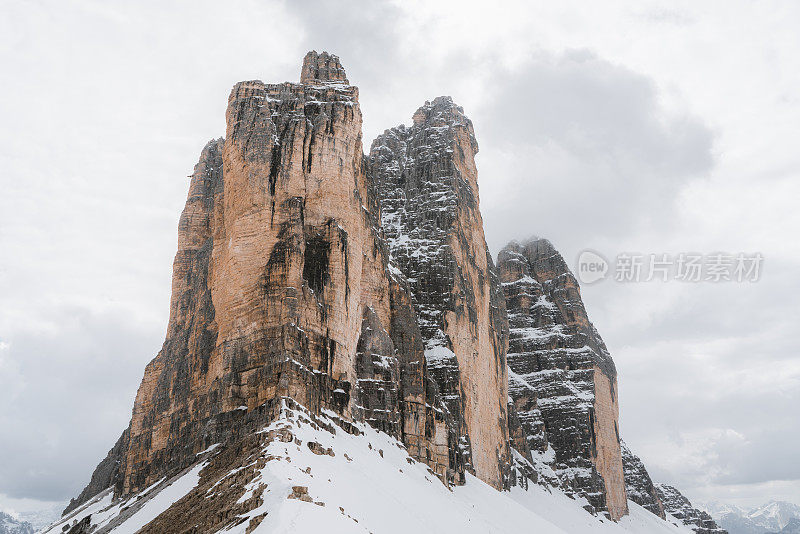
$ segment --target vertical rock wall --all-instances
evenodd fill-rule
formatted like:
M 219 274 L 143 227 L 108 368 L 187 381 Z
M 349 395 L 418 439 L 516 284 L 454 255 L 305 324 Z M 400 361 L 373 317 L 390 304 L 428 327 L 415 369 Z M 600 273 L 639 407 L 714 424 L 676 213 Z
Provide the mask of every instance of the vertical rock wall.
M 581 300 L 578 284 L 560 255 L 547 240 L 534 240 L 523 244 L 511 243 L 500 252 L 498 266 L 506 301 L 510 330 L 508 357 L 510 394 L 526 432 L 530 449 L 544 452 L 550 445 L 556 453 L 552 465 L 568 492 L 586 498 L 593 509 L 607 512 L 615 520 L 628 512 L 619 438 L 616 371 L 612 360 L 599 335 L 589 321 Z
M 380 208 L 363 154 L 358 88 L 350 86 L 337 56 L 311 52 L 305 57 L 300 83 L 267 84 L 255 80 L 234 85 L 228 101 L 226 138 L 208 143 L 193 174 L 187 202 L 179 224 L 179 248 L 174 264 L 170 319 L 163 349 L 147 367 L 135 402 L 130 426 L 113 452 L 117 471 L 97 473 L 95 484 L 114 483 L 118 494 L 132 494 L 166 475 L 190 465 L 201 450 L 253 430 L 274 416 L 276 399 L 288 396 L 313 411 L 329 408 L 347 419 L 363 420 L 407 442 L 413 455 L 425 462 L 444 480 L 459 478 L 458 466 L 450 462 L 452 424 L 434 383 L 428 377 L 422 338 L 404 276 L 389 265 L 388 249 L 380 231 Z M 93 485 L 78 502 L 93 496 Z
M 213 213 L 223 194 L 223 139 L 207 143 L 192 174 L 187 201 L 178 225 L 178 249 L 173 264 L 172 293 L 170 304 L 170 315 L 165 342 L 158 356 L 147 365 L 134 405 L 133 414 L 126 447 L 121 452 L 119 476 L 114 480 L 119 492 L 142 483 L 153 473 L 161 473 L 181 457 L 191 453 L 194 444 L 192 434 L 199 431 L 198 421 L 211 415 L 219 406 L 219 393 L 205 386 L 204 382 L 216 354 L 217 328 L 208 275 L 213 245 Z
M 478 149 L 471 122 L 449 97 L 440 97 L 418 109 L 411 127 L 400 126 L 386 131 L 373 142 L 369 158 L 380 198 L 383 226 L 393 257 L 408 280 L 420 321 L 427 363 L 454 420 L 460 446 L 451 462 L 465 466 L 482 479 L 498 487 L 503 487 L 509 461 L 507 418 L 507 377 L 505 359 L 507 330 L 504 305 L 491 258 L 486 246 L 479 206 L 477 176 L 474 157 Z

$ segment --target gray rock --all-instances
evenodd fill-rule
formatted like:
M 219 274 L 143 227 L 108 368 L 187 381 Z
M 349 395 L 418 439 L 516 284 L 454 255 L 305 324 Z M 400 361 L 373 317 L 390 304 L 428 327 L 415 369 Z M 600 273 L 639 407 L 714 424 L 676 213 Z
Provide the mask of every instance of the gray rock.
M 591 511 L 607 511 L 616 519 L 627 512 L 617 417 L 616 370 L 612 359 L 601 338 L 589 320 L 581 298 L 578 283 L 561 256 L 548 240 L 534 239 L 523 243 L 511 242 L 498 255 L 498 268 L 505 296 L 510 330 L 508 357 L 509 377 L 509 392 L 527 436 L 529 448 L 542 454 L 552 448 L 555 456 L 549 461 L 564 491 L 573 496 L 585 498 Z
M 663 519 L 665 518 L 664 508 L 654 484 L 642 461 L 628 447 L 623 440 L 621 444 L 622 452 L 622 459 L 627 493 L 629 499 L 645 508 Z
M 665 512 L 673 516 L 692 529 L 696 534 L 728 534 L 726 530 L 720 528 L 710 515 L 706 512 L 695 508 L 690 501 L 675 488 L 669 485 L 663 484 L 656 484 L 656 489 L 659 497 L 663 505 Z

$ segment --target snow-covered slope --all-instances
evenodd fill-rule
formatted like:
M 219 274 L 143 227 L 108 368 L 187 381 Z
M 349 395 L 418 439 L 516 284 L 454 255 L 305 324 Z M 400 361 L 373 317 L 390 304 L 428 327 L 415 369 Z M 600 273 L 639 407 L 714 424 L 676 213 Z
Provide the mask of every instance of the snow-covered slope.
M 63 526 L 82 523 L 96 527 L 92 534 L 135 532 L 161 514 L 141 532 L 170 532 L 170 513 L 196 518 L 200 532 L 263 533 L 364 533 L 387 534 L 417 532 L 458 533 L 605 533 L 610 534 L 639 533 L 690 534 L 674 517 L 665 522 L 631 501 L 631 513 L 617 523 L 588 514 L 580 502 L 537 485 L 500 492 L 471 475 L 464 486 L 448 488 L 422 464 L 413 460 L 399 441 L 366 425 L 340 426 L 333 415 L 316 418 L 299 407 L 286 403 L 278 419 L 258 434 L 271 437 L 247 458 L 248 465 L 228 470 L 217 469 L 227 449 L 220 446 L 200 456 L 196 465 L 168 481 L 162 481 L 126 501 L 114 502 L 110 490 L 102 493 L 44 532 L 61 534 Z M 226 519 L 212 528 L 203 523 L 205 508 L 219 506 L 219 496 L 224 494 L 237 513 L 221 513 Z

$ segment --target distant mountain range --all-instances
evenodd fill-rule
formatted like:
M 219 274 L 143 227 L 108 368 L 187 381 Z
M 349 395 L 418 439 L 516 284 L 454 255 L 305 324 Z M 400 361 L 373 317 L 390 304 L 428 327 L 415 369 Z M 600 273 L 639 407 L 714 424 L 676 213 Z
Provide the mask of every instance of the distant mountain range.
M 800 533 L 800 506 L 786 501 L 770 501 L 768 503 L 750 510 L 746 510 L 733 505 L 716 502 L 703 503 L 701 506 L 707 510 L 717 522 L 731 534 L 791 534 Z
M 38 510 L 25 512 L 11 513 L 0 511 L 0 534 L 32 534 L 48 526 L 60 518 L 63 509 L 67 503 L 56 503 L 49 507 Z
M 0 511 L 0 534 L 33 534 L 34 530 L 31 524 L 27 522 L 18 519 L 9 514 Z

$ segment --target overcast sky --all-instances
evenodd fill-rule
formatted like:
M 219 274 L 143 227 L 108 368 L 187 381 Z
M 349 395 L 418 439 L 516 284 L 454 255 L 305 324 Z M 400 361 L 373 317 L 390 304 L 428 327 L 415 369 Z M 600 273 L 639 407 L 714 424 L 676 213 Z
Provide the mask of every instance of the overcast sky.
M 230 88 L 238 80 L 296 81 L 307 49 L 326 50 L 340 55 L 351 82 L 360 87 L 366 150 L 378 132 L 409 120 L 417 107 L 438 95 L 451 94 L 473 120 L 480 147 L 478 158 L 481 205 L 489 245 L 495 254 L 508 240 L 536 235 L 550 238 L 571 264 L 586 247 L 613 259 L 618 253 L 759 252 L 765 255 L 761 279 L 755 283 L 603 282 L 583 288 L 587 309 L 614 357 L 619 371 L 622 437 L 643 458 L 654 479 L 676 485 L 691 498 L 754 505 L 772 498 L 800 502 L 799 420 L 800 392 L 799 217 L 800 179 L 800 5 L 789 2 L 403 2 L 176 2 L 5 2 L 0 13 L 0 313 L 0 508 L 28 509 L 75 496 L 130 420 L 132 403 L 146 364 L 160 349 L 167 323 L 172 259 L 189 176 L 206 141 L 224 134 L 224 113 Z

